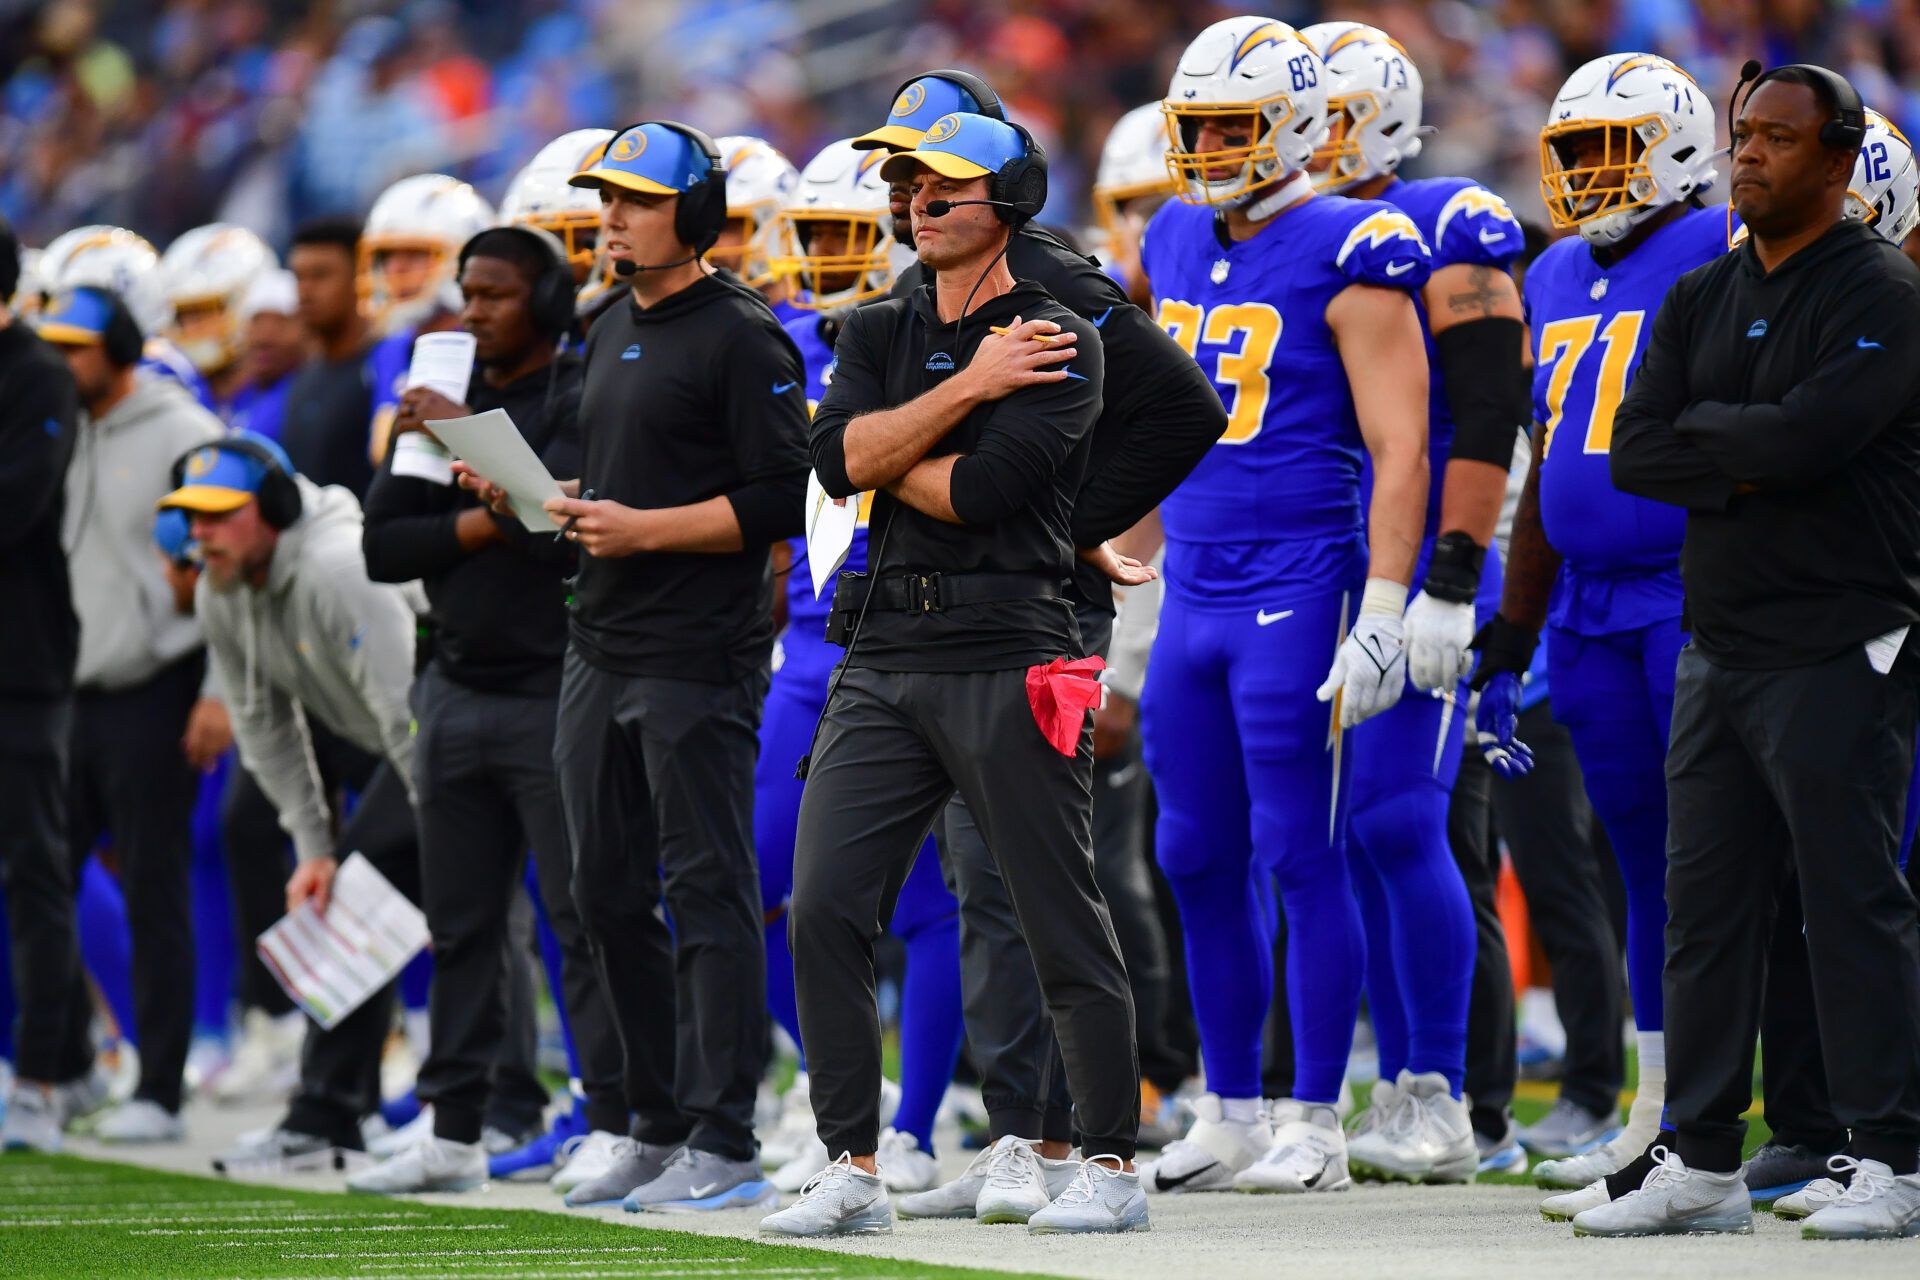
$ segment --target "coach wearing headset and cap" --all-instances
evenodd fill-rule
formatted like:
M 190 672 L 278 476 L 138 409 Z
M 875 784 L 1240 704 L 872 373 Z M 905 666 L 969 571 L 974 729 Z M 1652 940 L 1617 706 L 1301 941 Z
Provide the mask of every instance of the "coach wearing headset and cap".
M 686 125 L 648 121 L 623 130 L 573 184 L 601 193 L 600 247 L 630 291 L 595 322 L 585 343 L 579 476 L 547 508 L 581 550 L 553 751 L 575 860 L 573 889 L 620 1027 L 633 1129 L 605 1175 L 572 1190 L 569 1204 L 622 1202 L 635 1209 L 694 1211 L 763 1203 L 777 1195 L 761 1174 L 752 1124 L 765 1038 L 763 925 L 753 841 L 752 804 L 758 726 L 768 685 L 773 637 L 770 546 L 804 530 L 806 404 L 800 355 L 761 298 L 701 262 L 725 222 L 724 169 L 710 138 Z
M 1920 706 L 1920 426 L 1920 271 L 1867 223 L 1842 216 L 1866 121 L 1854 88 L 1830 69 L 1796 64 L 1764 73 L 1750 62 L 1742 81 L 1759 77 L 1732 126 L 1730 200 L 1750 234 L 1745 244 L 1677 281 L 1659 310 L 1641 368 L 1615 419 L 1610 471 L 1618 488 L 1687 509 L 1681 565 L 1691 639 L 1679 656 L 1668 761 L 1667 1102 L 1675 1148 L 1639 1193 L 1577 1215 L 1576 1231 L 1613 1235 L 1750 1229 L 1740 1156 L 1769 933 L 1781 891 L 1800 895 L 1819 1034 L 1834 1114 L 1851 1130 L 1851 1190 L 1804 1223 L 1813 1237 L 1894 1237 L 1920 1231 L 1920 919 L 1897 864 Z

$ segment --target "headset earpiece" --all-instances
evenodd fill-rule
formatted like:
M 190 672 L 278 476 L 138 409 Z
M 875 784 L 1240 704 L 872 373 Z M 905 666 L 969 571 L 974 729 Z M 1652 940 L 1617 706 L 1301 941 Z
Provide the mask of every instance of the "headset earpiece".
M 171 474 L 172 488 L 177 489 L 185 485 L 187 460 L 205 447 L 240 454 L 260 463 L 265 471 L 254 494 L 263 520 L 276 531 L 285 530 L 300 519 L 304 505 L 295 476 L 280 452 L 245 433 L 236 432 L 204 445 L 197 445 L 181 454 L 172 465 Z
M 456 277 L 463 274 L 472 246 L 483 236 L 496 232 L 510 232 L 528 236 L 538 243 L 549 260 L 532 284 L 529 297 L 530 316 L 536 329 L 545 334 L 556 336 L 569 332 L 574 322 L 575 292 L 572 265 L 565 247 L 557 237 L 543 228 L 524 225 L 509 225 L 488 228 L 469 239 L 462 247 L 458 258 Z
M 1818 139 L 1825 148 L 1852 153 L 1857 152 L 1865 140 L 1866 124 L 1864 104 L 1857 91 L 1845 77 L 1830 69 L 1816 64 L 1797 63 L 1769 69 L 1754 79 L 1748 98 L 1763 84 L 1784 72 L 1791 70 L 1806 74 L 1818 80 L 1826 86 L 1835 103 L 1835 116 L 1822 124 Z
M 102 351 L 110 363 L 120 368 L 131 367 L 139 362 L 145 351 L 145 336 L 121 297 L 110 290 L 91 286 L 81 286 L 76 292 L 86 292 L 100 298 L 107 309 L 108 315 L 106 326 L 102 334 Z
M 989 199 L 1013 206 L 995 208 L 1000 220 L 1016 227 L 1036 217 L 1046 202 L 1048 181 L 1048 160 L 1044 149 L 1030 131 L 1018 123 L 1008 122 L 1021 138 L 1024 150 L 1021 157 L 1006 162 L 989 180 Z
M 684 123 L 663 120 L 654 122 L 680 133 L 691 141 L 708 159 L 707 172 L 699 183 L 681 194 L 676 210 L 675 225 L 676 236 L 695 251 L 696 255 L 702 255 L 716 243 L 726 226 L 727 206 L 725 165 L 716 143 L 702 130 Z

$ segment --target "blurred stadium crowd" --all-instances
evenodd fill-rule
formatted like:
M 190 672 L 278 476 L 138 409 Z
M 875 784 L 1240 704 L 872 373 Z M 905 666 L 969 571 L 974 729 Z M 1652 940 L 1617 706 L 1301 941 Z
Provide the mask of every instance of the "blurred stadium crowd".
M 796 158 L 861 127 L 876 95 L 927 65 L 972 65 L 999 87 L 1014 116 L 1034 124 L 1055 160 L 1051 221 L 1083 221 L 1088 210 L 1059 206 L 1086 190 L 1102 139 L 1120 113 L 1161 93 L 1177 53 L 1196 30 L 1225 15 L 1263 8 L 1294 24 L 1348 17 L 1393 30 L 1427 72 L 1427 121 L 1438 130 L 1413 170 L 1478 175 L 1528 220 L 1539 220 L 1537 135 L 1553 93 L 1572 67 L 1610 50 L 1641 49 L 1675 58 L 1720 102 L 1745 58 L 1818 61 L 1847 73 L 1866 99 L 1906 126 L 1920 105 L 1920 0 L 1336 0 L 1331 4 L 1223 5 L 1207 0 L 331 0 L 299 5 L 251 0 L 0 0 L 0 209 L 31 244 L 87 222 L 125 225 L 163 245 L 188 228 L 218 219 L 253 227 L 281 248 L 294 221 L 326 213 L 364 213 L 377 193 L 400 176 L 432 169 L 465 178 L 496 202 L 513 172 L 546 140 L 577 126 L 615 127 L 648 115 L 695 120 L 712 134 L 755 133 Z

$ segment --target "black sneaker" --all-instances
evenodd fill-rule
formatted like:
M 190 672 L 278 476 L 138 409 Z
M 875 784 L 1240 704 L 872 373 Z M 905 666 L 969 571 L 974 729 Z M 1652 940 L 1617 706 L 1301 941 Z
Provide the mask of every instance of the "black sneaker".
M 1764 1205 L 1803 1189 L 1812 1182 L 1829 1176 L 1827 1160 L 1834 1153 L 1803 1145 L 1790 1145 L 1768 1142 L 1755 1151 L 1748 1161 L 1746 1179 L 1750 1197 L 1756 1206 Z

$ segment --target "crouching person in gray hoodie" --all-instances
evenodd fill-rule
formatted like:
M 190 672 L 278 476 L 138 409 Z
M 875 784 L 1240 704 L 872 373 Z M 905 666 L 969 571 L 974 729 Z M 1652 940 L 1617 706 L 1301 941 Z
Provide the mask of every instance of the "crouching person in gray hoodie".
M 419 900 L 419 861 L 411 799 L 413 744 L 408 696 L 414 673 L 415 616 L 399 586 L 370 582 L 361 552 L 362 510 L 346 488 L 317 486 L 296 474 L 277 443 L 240 431 L 181 456 L 161 508 L 187 511 L 204 560 L 194 600 L 216 676 L 227 695 L 241 760 L 274 807 L 299 859 L 285 891 L 289 910 L 311 898 L 323 912 L 340 859 L 359 851 L 408 898 Z M 382 991 L 329 1032 L 309 1025 L 298 1091 L 279 1127 L 247 1138 L 213 1163 L 222 1172 L 334 1166 L 339 1152 L 363 1149 L 359 1123 L 378 1106 L 378 1071 L 391 1011 L 391 991 Z M 335 837 L 328 801 L 330 781 L 360 789 L 360 803 Z M 332 730 L 347 750 L 328 748 L 329 761 L 317 759 L 309 718 Z
M 165 466 L 183 451 L 219 436 L 222 425 L 176 384 L 138 373 L 143 335 L 118 296 L 104 289 L 78 288 L 57 295 L 39 321 L 40 335 L 65 355 L 84 412 L 65 482 L 63 532 L 79 639 L 69 756 L 68 837 L 74 877 L 97 841 L 109 832 L 132 943 L 133 1020 L 140 1051 L 140 1080 L 133 1097 L 100 1120 L 97 1135 L 111 1141 L 168 1141 L 181 1139 L 182 1077 L 192 1029 L 195 972 L 190 890 L 191 820 L 198 789 L 196 767 L 214 761 L 227 747 L 226 715 L 212 694 L 196 620 L 178 615 L 150 534 L 153 504 L 165 489 Z M 77 973 L 69 988 L 63 1059 L 89 1061 L 90 998 Z M 69 1117 L 88 1103 L 69 1102 Z

